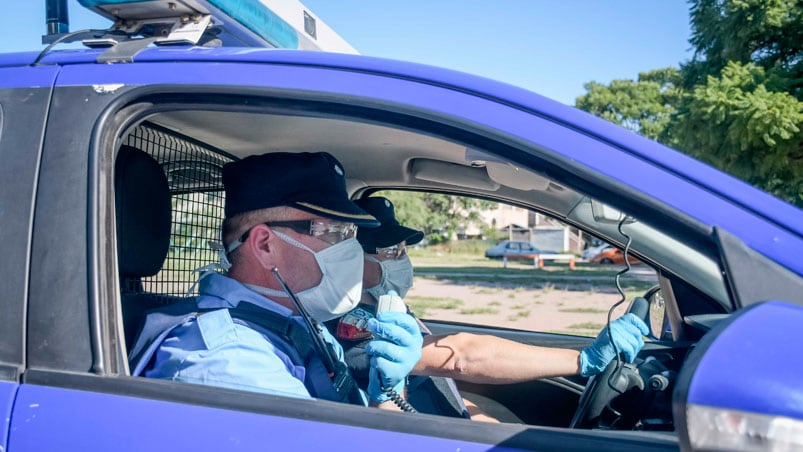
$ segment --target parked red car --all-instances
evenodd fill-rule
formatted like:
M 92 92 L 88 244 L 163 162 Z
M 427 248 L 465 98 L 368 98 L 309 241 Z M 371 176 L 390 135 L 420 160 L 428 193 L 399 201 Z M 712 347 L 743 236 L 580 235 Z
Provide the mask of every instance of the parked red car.
M 589 263 L 610 264 L 624 265 L 625 262 L 623 250 L 612 247 L 606 247 L 599 253 L 589 259 Z M 633 256 L 629 254 L 628 259 L 631 265 L 636 264 L 641 264 L 642 262 Z

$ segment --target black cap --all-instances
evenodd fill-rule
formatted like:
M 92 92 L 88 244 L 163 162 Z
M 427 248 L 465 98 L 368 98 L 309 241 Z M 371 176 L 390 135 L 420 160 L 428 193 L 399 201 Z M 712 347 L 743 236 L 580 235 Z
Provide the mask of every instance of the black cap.
M 354 201 L 357 205 L 378 219 L 381 223 L 379 227 L 368 229 L 358 228 L 357 238 L 366 253 L 376 254 L 376 249 L 392 246 L 404 241 L 409 245 L 414 245 L 421 241 L 424 236 L 423 232 L 400 225 L 395 216 L 394 205 L 385 197 L 370 197 Z
M 346 189 L 343 166 L 330 154 L 325 152 L 313 153 L 290 153 L 282 152 L 250 156 L 238 161 L 226 164 L 223 168 L 223 184 L 226 192 L 225 213 L 227 218 L 249 211 L 281 206 L 288 206 L 325 217 L 340 221 L 351 222 L 361 227 L 376 227 L 379 222 L 349 199 Z

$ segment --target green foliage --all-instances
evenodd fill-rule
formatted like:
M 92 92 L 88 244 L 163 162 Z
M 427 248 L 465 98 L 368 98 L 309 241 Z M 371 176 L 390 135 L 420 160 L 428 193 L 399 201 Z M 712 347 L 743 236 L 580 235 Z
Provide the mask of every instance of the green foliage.
M 437 233 L 432 233 L 425 236 L 430 246 L 443 244 L 449 241 L 448 237 L 443 234 L 439 232 Z
M 455 309 L 463 305 L 463 301 L 458 299 L 446 297 L 437 297 L 415 296 L 409 295 L 404 299 L 412 312 L 418 317 L 426 317 L 430 309 L 443 309 L 448 310 Z
M 496 314 L 499 312 L 497 309 L 486 307 L 482 307 L 478 308 L 469 308 L 461 309 L 459 312 L 464 315 L 487 314 Z
M 503 233 L 502 233 L 496 228 L 487 224 L 482 227 L 482 234 L 485 240 L 491 243 L 496 243 L 503 237 Z
M 411 228 L 425 231 L 427 233 L 431 232 L 427 227 L 429 220 L 426 206 L 422 201 L 420 193 L 408 191 L 396 190 L 398 191 L 386 191 L 378 194 L 389 199 L 393 203 L 397 220 L 403 225 Z
M 483 256 L 486 249 L 493 246 L 493 242 L 486 240 L 481 240 L 471 239 L 469 240 L 456 240 L 444 242 L 435 246 L 431 246 L 428 248 L 432 251 L 447 254 L 472 255 Z
M 480 211 L 496 207 L 496 203 L 467 197 L 434 193 L 403 191 L 387 191 L 379 193 L 392 201 L 395 207 L 396 215 L 400 223 L 406 226 L 424 231 L 431 243 L 439 243 L 450 240 L 459 231 L 473 225 L 482 226 Z
M 208 242 L 219 240 L 219 219 L 222 215 L 223 207 L 223 200 L 221 194 L 214 192 L 208 193 L 191 193 L 174 195 L 171 201 L 174 214 L 170 243 L 170 251 L 175 254 L 191 252 L 192 253 L 209 251 Z
M 513 321 L 519 320 L 520 319 L 529 317 L 532 311 L 526 310 L 523 311 L 519 311 L 508 317 L 508 320 Z
M 590 307 L 584 307 L 580 308 L 569 308 L 559 309 L 558 312 L 573 313 L 593 314 L 604 313 L 608 310 Z
M 717 76 L 731 61 L 743 63 L 752 62 L 768 71 L 771 77 L 779 76 L 793 81 L 790 92 L 797 92 L 796 97 L 800 100 L 800 90 L 803 74 L 803 11 L 800 0 L 692 0 L 690 4 L 692 35 L 690 42 L 694 47 L 695 55 L 692 61 L 684 67 L 684 79 L 688 88 L 701 84 L 705 84 L 708 76 Z
M 670 68 L 641 73 L 637 81 L 616 79 L 608 85 L 591 82 L 585 85 L 587 93 L 576 100 L 578 107 L 687 153 L 799 206 L 803 206 L 803 77 L 803 7 L 800 0 L 690 0 L 694 59 L 681 65 L 680 71 Z
M 720 77 L 709 77 L 706 84 L 696 86 L 686 99 L 684 107 L 678 115 L 670 133 L 674 145 L 692 155 L 768 191 L 799 205 L 803 199 L 803 116 L 803 103 L 788 93 L 770 91 L 765 84 L 767 78 L 763 69 L 751 63 L 744 65 L 740 63 L 730 62 L 723 69 Z
M 569 325 L 568 328 L 573 330 L 575 329 L 588 330 L 599 331 L 606 326 L 603 324 L 592 322 L 583 322 L 585 323 L 573 324 Z
M 671 115 L 675 112 L 681 96 L 678 86 L 680 82 L 680 72 L 673 67 L 640 73 L 638 81 L 626 80 L 615 80 L 608 86 L 594 82 L 585 84 L 586 94 L 576 100 L 577 107 L 653 139 L 658 139 L 669 123 Z

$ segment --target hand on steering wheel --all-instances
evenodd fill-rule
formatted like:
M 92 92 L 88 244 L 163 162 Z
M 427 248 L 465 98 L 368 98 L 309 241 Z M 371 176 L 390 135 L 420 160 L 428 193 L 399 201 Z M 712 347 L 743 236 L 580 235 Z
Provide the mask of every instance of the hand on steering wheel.
M 581 375 L 586 377 L 598 374 L 603 371 L 616 356 L 617 351 L 623 354 L 626 362 L 632 362 L 644 344 L 642 336 L 650 333 L 647 325 L 633 313 L 629 313 L 612 322 L 609 327 L 604 328 L 592 344 L 581 351 L 580 357 Z
M 580 399 L 577 410 L 570 424 L 570 428 L 587 428 L 593 425 L 604 409 L 614 398 L 632 387 L 639 387 L 643 389 L 644 384 L 637 370 L 630 365 L 618 366 L 615 360 L 617 351 L 624 354 L 627 361 L 632 362 L 644 345 L 642 335 L 649 335 L 649 328 L 642 319 L 646 319 L 649 311 L 647 301 L 643 298 L 636 298 L 632 302 L 627 314 L 611 323 L 609 328 L 604 329 L 591 345 L 582 351 L 580 357 L 581 368 L 584 376 L 590 375 Z M 616 345 L 612 346 L 611 338 Z

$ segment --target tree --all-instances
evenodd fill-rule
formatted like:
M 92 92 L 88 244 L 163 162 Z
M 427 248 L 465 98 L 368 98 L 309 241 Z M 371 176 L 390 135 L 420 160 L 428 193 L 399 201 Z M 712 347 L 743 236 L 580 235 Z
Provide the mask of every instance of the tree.
M 752 63 L 745 65 L 731 61 L 722 71 L 720 77 L 709 76 L 705 85 L 697 85 L 686 99 L 667 135 L 667 140 L 680 149 L 729 173 L 795 204 L 803 206 L 803 104 L 789 93 L 768 90 L 766 71 Z
M 401 224 L 411 228 L 421 230 L 428 234 L 430 232 L 427 227 L 430 220 L 427 208 L 422 199 L 422 193 L 409 191 L 393 190 L 395 191 L 384 191 L 378 194 L 389 199 L 394 205 L 395 214 L 397 219 Z
M 690 4 L 692 35 L 690 42 L 696 51 L 691 62 L 683 66 L 684 81 L 687 88 L 706 83 L 709 76 L 718 77 L 720 73 L 731 61 L 745 64 L 751 62 L 764 69 L 771 81 L 769 89 L 773 91 L 787 91 L 801 101 L 801 87 L 803 83 L 803 8 L 800 0 L 691 0 Z M 775 81 L 780 81 L 780 86 L 774 86 Z
M 674 68 L 666 68 L 640 73 L 637 81 L 629 80 L 615 80 L 608 85 L 591 82 L 583 85 L 588 93 L 576 99 L 577 107 L 653 139 L 659 139 L 668 125 L 672 114 L 676 111 L 682 93 L 678 87 L 681 80 L 680 72 Z
M 578 107 L 694 156 L 799 206 L 803 206 L 803 47 L 803 0 L 690 0 L 693 54 L 692 60 L 681 65 L 680 71 L 665 69 L 640 74 L 638 81 L 616 80 L 607 86 L 592 82 L 586 85 L 587 94 L 576 99 Z
M 457 230 L 465 228 L 472 224 L 477 224 L 481 220 L 480 211 L 494 207 L 495 203 L 467 197 L 426 192 L 396 191 L 379 192 L 393 202 L 397 218 L 401 224 L 416 229 L 422 230 L 428 235 L 437 232 L 450 239 Z
M 683 85 L 689 89 L 664 139 L 667 143 L 795 204 L 803 206 L 803 78 L 803 7 L 800 0 L 691 0 L 692 37 L 690 41 L 696 51 L 692 61 L 682 66 Z

